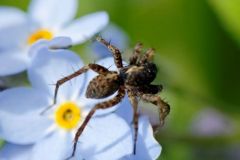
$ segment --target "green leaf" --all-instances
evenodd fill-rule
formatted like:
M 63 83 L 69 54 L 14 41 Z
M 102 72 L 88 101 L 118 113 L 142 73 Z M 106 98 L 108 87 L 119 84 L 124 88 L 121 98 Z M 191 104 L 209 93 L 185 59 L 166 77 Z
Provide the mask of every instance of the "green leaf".
M 238 0 L 209 0 L 209 2 L 218 16 L 221 21 L 222 21 L 223 25 L 238 42 L 240 45 L 240 1 Z
M 0 150 L 2 148 L 5 142 L 5 141 L 0 139 Z

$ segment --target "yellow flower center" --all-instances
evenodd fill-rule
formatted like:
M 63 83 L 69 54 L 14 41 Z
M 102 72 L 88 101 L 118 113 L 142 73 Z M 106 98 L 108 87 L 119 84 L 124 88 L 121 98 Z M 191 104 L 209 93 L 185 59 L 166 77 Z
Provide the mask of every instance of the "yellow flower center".
M 66 102 L 62 104 L 58 107 L 58 108 L 55 113 L 55 121 L 58 126 L 64 129 L 69 130 L 74 128 L 77 127 L 78 124 L 81 118 L 81 111 L 80 109 L 75 103 L 71 102 Z
M 27 42 L 30 46 L 31 45 L 37 41 L 41 39 L 51 40 L 53 37 L 53 33 L 46 29 L 40 29 L 36 31 L 29 36 Z

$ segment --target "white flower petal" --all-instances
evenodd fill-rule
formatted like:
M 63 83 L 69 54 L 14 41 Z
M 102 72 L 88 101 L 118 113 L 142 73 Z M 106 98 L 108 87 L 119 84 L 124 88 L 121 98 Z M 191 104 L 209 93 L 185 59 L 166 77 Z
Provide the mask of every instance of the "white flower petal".
M 157 159 L 161 153 L 162 148 L 161 147 L 154 137 L 153 131 L 149 121 L 147 117 L 143 116 L 142 116 L 140 117 L 139 118 L 139 128 L 138 139 L 137 144 L 136 155 L 134 156 L 136 160 Z
M 107 25 L 108 21 L 108 14 L 105 12 L 99 12 L 91 14 L 90 14 L 80 18 L 71 23 L 71 24 L 62 30 L 56 35 L 59 36 L 68 36 L 72 38 L 74 44 L 77 44 L 82 43 L 90 38 L 95 34 L 99 32 Z
M 32 145 L 19 145 L 8 143 L 6 144 L 5 144 L 3 148 L 0 151 L 0 159 L 3 160 L 28 160 L 29 158 L 30 153 L 32 148 Z
M 128 96 L 126 95 L 124 100 L 121 103 L 115 112 L 118 116 L 122 117 L 128 124 L 132 124 L 133 120 L 133 108 L 130 103 Z
M 29 50 L 29 54 L 33 57 L 42 49 L 50 49 L 54 50 L 59 49 L 64 49 L 69 48 L 72 44 L 72 40 L 68 37 L 56 37 L 54 38 L 50 41 L 43 39 L 39 40 L 35 43 L 33 44 Z
M 41 92 L 34 89 L 26 88 L 15 88 L 11 89 L 5 90 L 0 93 L 0 104 L 1 108 L 0 113 L 0 134 L 2 138 L 10 142 L 20 144 L 30 144 L 35 142 L 41 138 L 46 134 L 48 129 L 52 123 L 49 119 L 45 117 L 40 115 L 40 112 L 47 106 L 49 106 L 49 100 L 44 93 Z
M 68 50 L 49 50 L 48 48 L 44 48 L 39 50 L 33 61 L 28 69 L 29 78 L 33 87 L 43 90 L 53 96 L 55 85 L 57 81 L 66 76 L 67 76 L 77 70 L 83 66 L 83 64 L 81 60 L 77 55 L 72 52 Z M 58 99 L 62 101 L 75 99 L 78 95 L 79 91 L 84 84 L 83 80 L 85 76 L 78 76 L 77 78 L 71 79 L 73 80 L 67 82 L 60 86 L 58 94 Z
M 161 147 L 155 139 L 154 140 L 152 128 L 150 125 L 149 121 L 146 117 L 142 116 L 139 119 L 139 126 L 138 137 L 136 146 L 137 146 L 135 155 L 133 154 L 126 155 L 122 157 L 121 156 L 121 160 L 154 160 L 158 158 L 161 152 Z M 132 131 L 133 133 L 133 128 Z
M 91 120 L 85 129 L 82 135 L 80 136 L 78 144 L 78 149 L 76 149 L 80 152 L 76 154 L 76 156 L 81 155 L 86 159 L 107 159 L 111 160 L 118 159 L 124 156 L 124 155 L 128 155 L 132 153 L 133 146 L 131 130 L 127 123 L 121 118 L 120 118 L 114 114 L 108 114 L 110 115 L 100 117 L 96 117 L 92 119 Z
M 77 10 L 78 2 L 77 0 L 32 0 L 32 3 L 30 4 L 29 11 L 31 17 L 41 25 L 41 27 L 48 28 L 58 28 L 62 26 L 73 19 Z
M 48 45 L 50 49 L 62 49 L 71 47 L 72 43 L 72 42 L 71 38 L 67 37 L 57 37 L 53 39 L 49 42 L 49 43 Z
M 24 51 L 19 50 L 18 52 L 16 51 L 10 51 L 6 53 L 0 53 L 0 76 L 5 76 L 18 73 L 26 69 L 28 65 L 29 61 L 29 58 L 25 55 L 28 53 L 24 53 Z
M 65 132 L 58 132 L 58 131 L 46 137 L 34 145 L 32 152 L 31 160 L 60 160 L 65 159 L 69 157 L 72 150 L 72 143 L 73 139 L 70 133 Z
M 7 27 L 25 22 L 26 22 L 27 18 L 26 20 L 26 14 L 20 10 L 16 8 L 10 7 L 0 7 L 0 29 Z
M 19 24 L 13 25 L 1 28 L 0 31 L 0 49 L 7 50 L 17 49 L 20 50 L 25 47 L 27 46 L 27 38 L 29 33 L 29 27 L 27 23 L 21 23 Z

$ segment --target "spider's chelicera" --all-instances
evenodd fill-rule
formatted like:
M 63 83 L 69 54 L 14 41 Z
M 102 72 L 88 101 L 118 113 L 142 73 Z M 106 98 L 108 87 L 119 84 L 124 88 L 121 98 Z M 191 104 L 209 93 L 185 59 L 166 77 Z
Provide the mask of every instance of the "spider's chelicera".
M 121 54 L 119 49 L 109 43 L 100 37 L 96 37 L 96 40 L 106 46 L 111 52 L 113 56 L 115 65 L 119 71 L 111 71 L 103 66 L 96 64 L 88 64 L 72 74 L 65 77 L 57 81 L 55 91 L 54 100 L 54 104 L 56 104 L 57 94 L 59 87 L 64 83 L 76 77 L 89 70 L 89 69 L 94 71 L 99 74 L 94 78 L 90 82 L 87 88 L 86 95 L 87 98 L 99 99 L 108 97 L 113 94 L 117 91 L 116 96 L 111 99 L 104 102 L 99 103 L 94 106 L 86 117 L 82 124 L 75 135 L 72 154 L 70 158 L 74 156 L 76 149 L 78 140 L 87 124 L 95 112 L 99 109 L 104 109 L 112 107 L 117 104 L 121 102 L 127 92 L 128 96 L 133 108 L 134 114 L 133 118 L 134 130 L 134 139 L 133 154 L 136 154 L 136 145 L 138 129 L 138 100 L 139 98 L 146 102 L 149 102 L 159 107 L 159 111 L 160 125 L 163 125 L 165 117 L 167 116 L 170 110 L 170 106 L 160 98 L 162 97 L 156 94 L 162 90 L 162 85 L 154 85 L 150 83 L 155 79 L 157 72 L 157 68 L 152 60 L 154 52 L 152 48 L 148 49 L 142 56 L 141 53 L 143 44 L 139 43 L 135 46 L 133 54 L 129 60 L 129 65 L 123 66 Z

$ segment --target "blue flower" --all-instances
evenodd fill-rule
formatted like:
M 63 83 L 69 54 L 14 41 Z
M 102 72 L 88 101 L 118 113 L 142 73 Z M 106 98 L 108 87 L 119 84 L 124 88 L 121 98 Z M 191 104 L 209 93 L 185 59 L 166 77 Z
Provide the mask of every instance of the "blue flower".
M 0 159 L 3 160 L 27 160 L 31 157 L 29 157 L 29 152 L 31 152 L 32 146 L 33 145 L 18 145 L 10 143 L 6 143 L 8 144 L 5 144 L 3 149 L 1 150 L 0 151 Z
M 78 4 L 78 0 L 32 0 L 31 4 L 29 5 L 28 14 L 26 14 L 20 10 L 10 7 L 0 7 L 0 72 L 0 76 L 4 76 L 19 73 L 27 68 L 32 59 L 28 51 L 31 45 L 40 39 L 45 39 L 49 40 L 54 37 L 61 36 L 68 36 L 73 40 L 73 44 L 78 44 L 82 43 L 103 29 L 107 25 L 108 21 L 108 16 L 106 12 L 98 12 L 90 14 L 78 19 L 74 20 L 73 19 L 76 13 Z
M 43 40 L 35 44 L 31 50 L 31 54 L 35 54 L 35 57 L 28 69 L 28 74 L 32 87 L 19 87 L 6 90 L 0 93 L 0 137 L 6 140 L 8 143 L 0 153 L 0 158 L 2 156 L 11 160 L 16 159 L 15 154 L 21 154 L 19 160 L 36 160 L 40 159 L 53 160 L 61 160 L 71 155 L 72 149 L 72 142 L 77 129 L 79 127 L 91 108 L 96 104 L 111 98 L 112 96 L 108 98 L 99 100 L 89 99 L 85 98 L 85 94 L 86 86 L 91 78 L 97 74 L 91 71 L 83 75 L 78 77 L 70 82 L 65 84 L 60 88 L 56 105 L 43 116 L 39 113 L 52 103 L 53 91 L 55 87 L 51 85 L 61 78 L 73 72 L 73 70 L 84 66 L 80 58 L 70 51 L 62 49 L 56 50 L 50 49 L 54 46 L 65 46 L 69 45 L 69 39 L 57 38 L 49 42 Z M 137 154 L 132 156 L 133 145 L 132 108 L 127 98 L 119 104 L 110 109 L 98 111 L 90 121 L 84 131 L 79 140 L 76 156 L 77 159 L 104 159 L 108 160 L 117 159 L 130 159 L 147 160 L 156 159 L 159 155 L 161 151 L 161 147 L 154 138 L 150 124 L 146 117 L 140 115 L 139 124 L 139 129 L 137 145 Z M 100 61 L 97 63 L 106 66 L 112 66 L 109 70 L 115 70 L 112 57 Z

